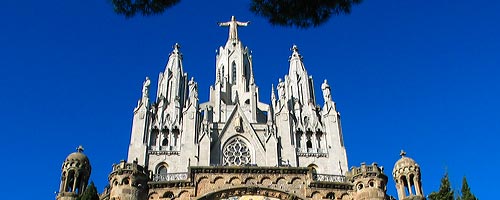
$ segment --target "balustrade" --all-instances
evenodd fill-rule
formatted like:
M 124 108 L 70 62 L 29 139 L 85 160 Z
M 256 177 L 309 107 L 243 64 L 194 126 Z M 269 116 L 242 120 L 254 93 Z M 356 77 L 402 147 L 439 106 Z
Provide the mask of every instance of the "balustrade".
M 322 174 L 321 174 L 313 174 L 313 180 L 323 182 L 346 182 L 346 177 L 341 175 Z
M 168 173 L 166 174 L 154 174 L 153 177 L 153 181 L 157 182 L 162 181 L 172 181 L 187 180 L 189 176 L 188 177 L 188 173 Z

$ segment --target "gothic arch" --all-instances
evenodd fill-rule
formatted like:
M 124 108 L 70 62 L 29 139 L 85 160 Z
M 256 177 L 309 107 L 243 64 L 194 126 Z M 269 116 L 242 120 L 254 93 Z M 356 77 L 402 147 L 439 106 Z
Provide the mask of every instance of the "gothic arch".
M 231 81 L 234 85 L 237 81 L 237 66 L 235 61 L 233 59 L 231 66 Z

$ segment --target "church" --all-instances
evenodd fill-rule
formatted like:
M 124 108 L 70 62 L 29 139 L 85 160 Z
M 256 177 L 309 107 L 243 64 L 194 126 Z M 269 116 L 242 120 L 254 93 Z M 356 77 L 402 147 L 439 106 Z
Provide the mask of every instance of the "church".
M 114 165 L 108 177 L 109 184 L 100 195 L 100 200 L 165 200 L 170 199 L 203 200 L 286 200 L 326 199 L 351 200 L 385 200 L 396 199 L 386 193 L 388 178 L 382 167 L 374 163 L 349 168 L 343 139 L 340 116 L 335 103 L 332 99 L 330 86 L 326 80 L 322 81 L 320 94 L 324 101 L 323 105 L 317 105 L 312 76 L 308 75 L 299 48 L 294 45 L 291 49 L 288 74 L 284 75 L 269 94 L 269 104 L 262 102 L 253 68 L 251 52 L 238 37 L 238 27 L 247 26 L 248 22 L 237 21 L 233 15 L 230 21 L 218 24 L 229 29 L 228 41 L 217 50 L 214 83 L 209 88 L 209 102 L 198 102 L 198 83 L 184 71 L 182 54 L 179 45 L 175 44 L 163 72 L 159 74 L 155 99 L 150 99 L 151 80 L 147 76 L 142 86 L 142 93 L 133 112 L 133 121 L 127 160 Z M 60 188 L 55 200 L 75 200 L 86 189 L 91 172 L 90 160 L 83 152 L 83 148 L 79 147 L 76 152 L 70 154 L 63 163 Z M 400 159 L 395 163 L 392 173 L 399 200 L 426 199 L 422 190 L 419 165 L 402 150 Z

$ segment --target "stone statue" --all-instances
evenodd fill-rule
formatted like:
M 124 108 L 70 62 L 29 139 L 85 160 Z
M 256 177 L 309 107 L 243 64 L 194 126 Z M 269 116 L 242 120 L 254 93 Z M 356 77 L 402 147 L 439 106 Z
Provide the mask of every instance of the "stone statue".
M 242 130 L 242 119 L 238 114 L 235 119 L 235 129 L 237 132 L 241 132 Z
M 188 83 L 189 89 L 189 97 L 190 101 L 194 101 L 198 99 L 198 92 L 197 83 L 195 82 L 193 76 Z
M 148 98 L 149 94 L 150 81 L 149 77 L 146 77 L 146 79 L 143 84 L 142 95 L 143 98 Z
M 285 95 L 285 84 L 282 80 L 280 77 L 278 85 L 277 84 L 278 94 L 279 99 L 282 99 Z
M 321 86 L 321 88 L 323 92 L 324 101 L 326 102 L 331 100 L 331 93 L 330 86 L 328 84 L 326 79 L 325 79 Z
M 221 26 L 228 26 L 229 28 L 229 39 L 233 40 L 237 40 L 238 38 L 237 27 L 240 26 L 246 26 L 251 22 L 242 22 L 236 21 L 235 17 L 233 15 L 231 18 L 231 21 L 225 22 L 219 22 L 218 25 Z

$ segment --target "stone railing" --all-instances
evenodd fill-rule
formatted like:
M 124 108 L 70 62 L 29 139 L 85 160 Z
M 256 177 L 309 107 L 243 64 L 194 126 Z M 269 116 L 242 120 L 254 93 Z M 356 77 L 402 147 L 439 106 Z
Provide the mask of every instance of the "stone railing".
M 323 174 L 313 174 L 313 180 L 321 182 L 346 182 L 346 177 L 341 175 L 337 175 Z
M 187 180 L 189 176 L 189 173 L 185 172 L 187 173 L 176 173 L 158 174 L 154 174 L 153 176 L 153 180 L 154 182 L 165 181 L 172 181 Z
M 325 149 L 315 148 L 296 148 L 297 154 L 298 156 L 311 157 L 325 157 L 327 156 L 327 152 Z
M 179 155 L 180 153 L 180 151 L 178 147 L 172 146 L 150 146 L 148 150 L 148 154 L 159 155 Z

